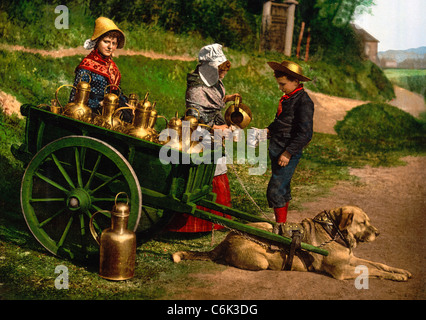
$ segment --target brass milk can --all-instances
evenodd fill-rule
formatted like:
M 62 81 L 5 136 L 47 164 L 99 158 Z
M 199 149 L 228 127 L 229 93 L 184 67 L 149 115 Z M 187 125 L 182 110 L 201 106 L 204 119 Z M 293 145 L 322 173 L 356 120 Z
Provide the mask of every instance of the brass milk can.
M 102 278 L 110 280 L 126 280 L 132 278 L 134 275 L 136 256 L 136 234 L 132 231 L 127 229 L 129 215 L 130 211 L 128 203 L 121 202 L 117 203 L 118 193 L 116 197 L 114 206 L 111 212 L 111 227 L 103 231 L 99 237 L 93 226 L 93 218 L 99 211 L 92 215 L 89 225 L 91 233 L 94 238 L 100 246 L 100 257 L 99 274 Z
M 158 114 L 157 110 L 155 108 L 156 102 L 153 103 L 152 109 L 150 113 L 147 126 L 147 130 L 149 131 L 150 135 L 150 141 L 153 142 L 159 143 L 159 134 L 155 128 L 154 129 L 157 119 L 160 118 L 164 119 L 166 122 L 166 128 L 168 124 L 168 120 L 163 116 Z
M 158 132 L 154 128 L 157 118 L 164 118 L 167 124 L 167 119 L 163 116 L 157 114 L 159 113 L 155 109 L 156 101 L 152 104 L 148 101 L 148 97 L 149 93 L 147 92 L 143 101 L 141 101 L 136 105 L 128 103 L 133 107 L 127 107 L 119 108 L 117 111 L 124 109 L 132 109 L 134 112 L 134 116 L 132 124 L 129 129 L 125 130 L 127 134 L 134 136 L 138 138 L 158 143 Z
M 148 123 L 150 114 L 152 110 L 152 104 L 148 101 L 148 97 L 149 93 L 147 92 L 145 96 L 144 100 L 140 101 L 136 106 L 132 108 L 134 111 L 134 116 L 132 124 L 128 130 L 127 129 L 127 134 L 134 136 L 141 139 L 149 140 L 151 138 L 150 131 L 146 128 L 148 128 Z M 120 108 L 120 110 L 122 109 L 124 108 Z
M 108 129 L 115 130 L 120 130 L 122 126 L 122 122 L 120 118 L 116 115 L 116 111 L 119 104 L 119 96 L 113 93 L 104 94 L 104 98 L 102 104 L 102 109 L 101 114 L 95 117 L 93 123 L 96 125 L 104 127 Z M 108 86 L 112 85 L 107 85 L 105 91 Z
M 75 88 L 76 92 L 75 93 L 75 97 L 74 101 L 67 104 L 63 110 L 63 115 L 79 120 L 87 122 L 90 122 L 92 117 L 92 110 L 87 104 L 91 90 L 90 84 L 84 81 L 80 81 L 77 85 L 77 88 L 72 85 L 63 85 L 58 88 L 55 93 L 55 97 L 60 107 L 63 108 L 58 99 L 58 93 L 61 88 L 68 86 Z
M 166 144 L 170 147 L 177 150 L 181 151 L 183 147 L 182 146 L 182 120 L 179 118 L 177 110 L 175 116 L 175 117 L 171 118 L 168 123 L 167 125 L 166 132 L 168 136 L 166 140 L 161 142 L 163 143 L 161 144 Z
M 205 130 L 211 131 L 212 129 L 213 128 L 205 124 L 199 123 L 200 113 L 199 109 L 193 108 L 187 108 L 186 112 L 190 109 L 196 110 L 198 114 L 198 117 L 197 117 L 190 115 L 186 115 L 183 120 L 189 122 L 191 140 L 190 143 L 190 148 L 189 146 L 190 153 L 197 153 L 201 152 L 196 150 L 203 150 L 199 148 L 195 148 L 199 143 L 199 141 L 192 141 L 193 133 L 199 126 L 204 127 L 207 129 Z

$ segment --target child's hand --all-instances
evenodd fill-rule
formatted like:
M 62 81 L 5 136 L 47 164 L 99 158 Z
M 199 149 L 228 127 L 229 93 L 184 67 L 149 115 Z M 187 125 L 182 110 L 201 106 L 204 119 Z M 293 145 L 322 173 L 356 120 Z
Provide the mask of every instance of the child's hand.
M 291 154 L 289 152 L 285 151 L 280 155 L 280 156 L 278 160 L 278 165 L 282 167 L 283 167 L 287 166 L 291 158 Z

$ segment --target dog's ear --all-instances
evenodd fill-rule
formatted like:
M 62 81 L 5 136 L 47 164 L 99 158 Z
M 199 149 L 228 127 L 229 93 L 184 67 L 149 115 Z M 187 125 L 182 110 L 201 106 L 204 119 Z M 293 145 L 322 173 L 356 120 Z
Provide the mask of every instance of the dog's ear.
M 341 217 L 339 225 L 339 229 L 342 230 L 344 230 L 352 224 L 354 213 L 352 212 L 345 211 L 341 210 Z

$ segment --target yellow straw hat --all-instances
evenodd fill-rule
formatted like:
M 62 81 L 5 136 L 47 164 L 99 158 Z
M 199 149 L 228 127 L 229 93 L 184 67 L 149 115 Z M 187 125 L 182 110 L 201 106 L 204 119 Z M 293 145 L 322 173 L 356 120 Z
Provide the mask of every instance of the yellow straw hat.
M 112 31 L 117 31 L 123 36 L 118 39 L 117 38 L 118 43 L 117 47 L 118 49 L 123 48 L 123 47 L 125 43 L 125 37 L 124 33 L 120 30 L 114 22 L 108 18 L 104 17 L 100 17 L 96 19 L 94 32 L 90 40 L 94 41 L 107 32 Z
M 268 65 L 275 71 L 280 71 L 294 77 L 299 80 L 302 81 L 311 81 L 311 79 L 303 75 L 303 71 L 301 66 L 296 63 L 289 61 L 283 61 L 281 64 L 276 62 L 268 62 Z

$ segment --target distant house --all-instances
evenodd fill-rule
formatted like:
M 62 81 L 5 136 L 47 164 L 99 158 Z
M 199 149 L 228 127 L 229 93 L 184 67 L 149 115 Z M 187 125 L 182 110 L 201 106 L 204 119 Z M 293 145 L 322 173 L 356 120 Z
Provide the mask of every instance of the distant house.
M 371 60 L 373 62 L 378 65 L 379 65 L 378 51 L 378 45 L 379 41 L 370 34 L 360 27 L 354 24 L 352 24 L 352 26 L 355 32 L 360 38 L 363 43 L 364 49 L 364 53 L 367 59 Z
M 397 68 L 398 66 L 398 64 L 396 60 L 392 59 L 381 58 L 380 61 L 380 66 L 383 68 Z

